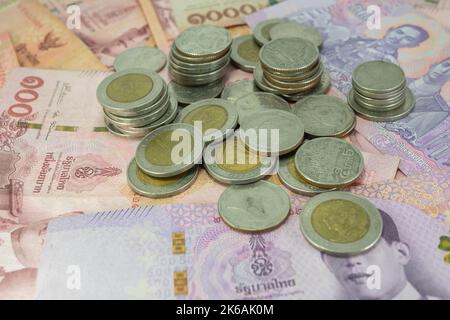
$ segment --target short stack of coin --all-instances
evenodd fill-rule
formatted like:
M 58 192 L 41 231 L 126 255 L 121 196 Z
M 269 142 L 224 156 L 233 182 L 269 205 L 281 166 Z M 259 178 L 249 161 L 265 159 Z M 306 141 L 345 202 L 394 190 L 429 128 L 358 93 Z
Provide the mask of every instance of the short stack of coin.
M 378 61 L 370 61 L 360 65 L 354 70 L 352 82 L 353 88 L 350 92 L 348 98 L 349 105 L 363 118 L 372 121 L 377 121 L 381 122 L 394 121 L 404 118 L 412 111 L 415 105 L 415 100 L 411 90 L 407 87 L 407 83 L 404 71 L 398 66 L 390 62 Z
M 228 66 L 230 62 L 230 57 L 232 41 L 231 33 L 226 29 L 221 27 L 205 25 L 190 28 L 179 35 L 175 40 L 171 49 L 169 60 L 169 72 L 174 81 L 185 86 L 202 86 L 218 81 L 224 77 Z
M 97 89 L 97 96 L 98 100 L 103 107 L 106 126 L 110 132 L 118 136 L 134 138 L 141 137 L 162 126 L 170 123 L 176 118 L 178 111 L 177 101 L 169 95 L 168 87 L 163 79 L 155 72 L 145 69 L 127 69 L 127 70 L 115 73 L 104 79 Z
M 151 198 L 159 198 L 173 196 L 187 190 L 195 181 L 199 172 L 199 165 L 203 151 L 203 142 L 200 147 L 194 144 L 199 142 L 197 138 L 201 141 L 202 133 L 192 125 L 178 123 L 168 125 L 161 127 L 147 135 L 141 142 L 137 148 L 135 158 L 130 163 L 127 174 L 129 186 L 138 194 Z M 174 134 L 192 143 L 184 146 L 190 148 L 179 158 L 173 158 L 178 156 L 173 150 L 179 145 L 179 141 L 173 141 Z
M 304 96 L 312 92 L 317 94 L 316 89 L 320 86 L 322 78 L 324 74 L 324 67 L 320 60 L 320 54 L 316 45 L 309 41 L 301 38 L 292 37 L 290 38 L 282 38 L 270 41 L 260 50 L 260 62 L 255 69 L 255 81 L 259 88 L 264 91 L 280 95 L 286 98 Z

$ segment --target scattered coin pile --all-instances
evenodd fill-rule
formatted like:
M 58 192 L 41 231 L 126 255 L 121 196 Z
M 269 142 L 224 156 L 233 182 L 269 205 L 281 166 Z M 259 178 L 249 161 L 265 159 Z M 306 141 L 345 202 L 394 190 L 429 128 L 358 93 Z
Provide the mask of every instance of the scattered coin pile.
M 331 83 L 330 76 L 321 62 L 319 50 L 322 44 L 322 36 L 314 28 L 282 19 L 272 19 L 258 24 L 253 35 L 238 37 L 232 41 L 231 34 L 224 28 L 203 25 L 188 29 L 176 38 L 170 52 L 168 71 L 173 80 L 168 86 L 156 72 L 165 66 L 166 60 L 157 49 L 139 48 L 128 50 L 117 58 L 115 67 L 118 72 L 106 78 L 98 88 L 98 98 L 104 109 L 106 126 L 114 134 L 129 137 L 146 136 L 139 145 L 128 169 L 128 183 L 137 194 L 152 198 L 168 197 L 181 193 L 193 185 L 199 173 L 201 158 L 208 174 L 219 183 L 231 185 L 221 196 L 218 205 L 219 213 L 224 222 L 232 228 L 246 232 L 260 232 L 272 230 L 282 224 L 287 218 L 291 209 L 289 196 L 280 186 L 262 180 L 274 172 L 280 155 L 278 175 L 282 184 L 295 193 L 314 197 L 306 205 L 300 217 L 300 227 L 306 239 L 315 247 L 327 254 L 356 254 L 371 249 L 380 238 L 383 224 L 380 212 L 367 200 L 339 190 L 351 185 L 361 177 L 365 162 L 360 151 L 340 138 L 350 133 L 356 126 L 356 111 L 361 117 L 374 121 L 393 121 L 406 116 L 414 107 L 414 98 L 407 86 L 404 72 L 395 64 L 379 61 L 363 63 L 353 73 L 353 85 L 347 103 L 335 97 L 324 95 Z M 223 79 L 230 60 L 240 69 L 254 73 L 254 80 L 241 80 L 224 87 Z M 174 150 L 178 147 L 180 132 L 184 132 L 183 139 L 190 138 L 189 152 L 183 153 L 181 159 L 174 159 Z M 276 144 L 272 144 L 270 133 L 273 128 L 277 130 Z M 256 134 L 256 140 L 246 134 L 253 130 Z M 178 113 L 178 103 L 187 106 Z M 202 123 L 201 131 L 194 125 Z M 286 100 L 296 102 L 291 107 Z
M 220 80 L 225 76 L 227 68 L 230 62 L 232 39 L 231 33 L 226 28 L 204 25 L 190 28 L 180 34 L 175 40 L 171 49 L 169 60 L 169 72 L 174 81 L 183 86 L 203 86 Z
M 348 103 L 361 117 L 371 121 L 386 122 L 399 120 L 407 116 L 413 109 L 415 105 L 415 99 L 411 91 L 407 86 L 406 78 L 403 70 L 398 66 L 390 62 L 378 61 L 370 61 L 360 65 L 354 70 L 352 79 L 353 89 L 349 92 Z
M 105 122 L 106 126 L 110 132 L 116 135 L 132 138 L 142 137 L 152 131 L 173 121 L 177 115 L 178 109 L 177 101 L 169 95 L 168 87 L 163 79 L 156 73 L 147 69 L 126 69 L 123 71 L 117 72 L 104 79 L 97 89 L 97 97 L 99 102 L 103 107 Z

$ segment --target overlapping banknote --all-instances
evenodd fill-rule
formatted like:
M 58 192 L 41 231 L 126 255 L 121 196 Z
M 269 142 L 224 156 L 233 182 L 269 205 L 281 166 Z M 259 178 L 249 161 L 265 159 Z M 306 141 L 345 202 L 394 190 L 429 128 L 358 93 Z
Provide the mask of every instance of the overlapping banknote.
M 179 33 L 190 27 L 201 24 L 207 24 L 228 27 L 235 27 L 231 30 L 234 35 L 247 34 L 249 31 L 244 22 L 244 17 L 268 6 L 281 2 L 281 0 L 199 0 L 139 0 L 143 11 L 149 25 L 155 41 L 159 48 L 167 48 Z
M 346 1 L 324 0 L 312 2 L 290 0 L 260 11 L 246 18 L 252 28 L 260 21 L 270 18 L 283 17 L 310 25 L 320 30 L 324 38 L 322 53 L 324 62 L 332 75 L 334 85 L 345 97 L 351 86 L 351 75 L 355 67 L 364 61 L 377 60 L 391 61 L 399 64 L 405 71 L 410 87 L 416 98 L 416 106 L 412 114 L 403 120 L 387 124 L 379 124 L 359 119 L 356 130 L 371 142 L 382 153 L 402 157 L 400 167 L 405 174 L 411 174 L 419 172 L 429 172 L 450 166 L 450 94 L 449 90 L 450 72 L 449 63 L 450 29 L 438 23 L 432 16 L 432 11 L 425 15 L 415 10 L 409 1 L 396 0 L 392 1 Z M 381 15 L 381 28 L 369 28 L 367 23 L 370 13 L 366 10 L 370 5 L 379 7 Z
M 337 259 L 320 253 L 307 243 L 300 232 L 298 215 L 308 198 L 296 195 L 291 198 L 292 211 L 288 220 L 280 229 L 267 233 L 250 235 L 233 231 L 222 222 L 218 214 L 216 204 L 177 204 L 102 212 L 92 215 L 74 214 L 51 221 L 24 226 L 3 237 L 0 253 L 7 256 L 0 279 L 0 298 L 115 299 L 433 299 L 450 299 L 450 244 L 449 170 L 437 171 L 433 173 L 352 188 L 353 193 L 366 197 L 383 213 L 385 228 L 382 239 L 373 250 L 357 256 Z
M 87 0 L 78 1 L 68 0 L 39 0 L 44 5 L 73 31 L 106 66 L 112 67 L 115 57 L 126 49 L 139 46 L 143 46 L 147 43 L 154 45 L 151 36 L 149 28 L 139 4 L 137 0 L 111 0 L 107 1 Z
M 36 0 L 0 0 L 0 33 L 4 32 L 8 32 L 11 38 L 21 65 L 38 68 L 66 69 L 79 70 L 104 70 L 105 67 L 74 33 L 67 28 L 65 23 L 62 22 Z

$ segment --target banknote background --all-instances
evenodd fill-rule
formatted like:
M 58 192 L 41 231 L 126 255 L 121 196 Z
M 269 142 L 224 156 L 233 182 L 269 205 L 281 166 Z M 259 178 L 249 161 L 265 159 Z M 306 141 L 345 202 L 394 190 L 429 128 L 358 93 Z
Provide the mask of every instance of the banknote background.
M 218 218 L 216 204 L 225 187 L 215 182 L 203 170 L 193 188 L 171 199 L 151 200 L 134 194 L 127 185 L 125 171 L 139 141 L 120 139 L 107 133 L 95 94 L 96 87 L 108 74 L 115 57 L 126 48 L 145 45 L 157 46 L 167 53 L 175 36 L 197 22 L 211 23 L 227 27 L 236 36 L 250 33 L 257 22 L 268 18 L 283 17 L 314 25 L 325 37 L 323 52 L 325 64 L 332 70 L 333 84 L 331 94 L 345 99 L 349 78 L 348 70 L 356 60 L 348 63 L 335 53 L 338 46 L 351 56 L 355 43 L 363 43 L 363 54 L 358 59 L 392 58 L 404 68 L 414 92 L 425 101 L 412 118 L 391 125 L 378 125 L 358 118 L 357 130 L 346 138 L 363 152 L 366 166 L 364 175 L 351 191 L 369 197 L 375 205 L 393 215 L 417 255 L 411 261 L 410 272 L 423 275 L 411 276 L 416 287 L 425 295 L 448 298 L 449 266 L 445 251 L 439 250 L 439 238 L 450 233 L 448 170 L 450 154 L 449 86 L 445 68 L 438 69 L 443 73 L 442 83 L 427 91 L 421 81 L 433 66 L 450 57 L 448 18 L 449 6 L 445 0 L 433 4 L 423 1 L 369 1 L 381 6 L 385 23 L 381 31 L 368 31 L 357 11 L 368 5 L 368 1 L 292 1 L 246 0 L 224 1 L 133 0 L 117 1 L 82 0 L 78 1 L 53 0 L 5 1 L 0 2 L 0 150 L 0 298 L 44 298 L 58 297 L 77 298 L 60 285 L 66 281 L 64 266 L 95 261 L 82 267 L 90 268 L 89 277 L 102 276 L 105 281 L 80 293 L 88 297 L 111 297 L 107 280 L 113 278 L 128 291 L 117 290 L 118 298 L 177 298 L 184 295 L 190 298 L 255 298 L 276 299 L 349 298 L 324 266 L 316 252 L 307 246 L 300 234 L 296 215 L 308 198 L 292 194 L 293 210 L 289 222 L 278 231 L 259 237 L 244 236 L 231 231 Z M 121 229 L 130 247 L 122 247 L 118 268 L 113 270 L 88 256 L 106 248 L 105 244 L 91 245 L 101 236 L 91 230 L 97 225 L 83 214 L 154 205 L 164 207 L 144 210 L 152 213 L 133 222 L 138 229 L 141 221 L 148 227 L 133 238 L 134 229 Z M 404 24 L 416 24 L 429 32 L 429 39 L 417 48 L 399 49 L 397 57 L 379 43 L 388 31 Z M 285 291 L 264 294 L 250 291 L 252 285 L 278 279 L 273 274 L 260 278 L 248 273 L 248 264 L 256 254 L 269 255 L 278 277 L 288 282 L 293 279 L 295 286 Z M 136 250 L 156 236 L 160 246 L 132 264 L 142 271 L 135 274 L 134 283 L 121 276 L 121 267 L 126 267 L 126 250 Z M 17 108 L 17 93 L 31 84 L 39 97 L 31 103 L 31 110 Z M 69 30 L 64 23 L 68 20 L 67 6 L 78 5 L 83 15 L 80 29 Z M 180 232 L 186 237 L 186 254 L 180 257 L 172 253 L 173 235 Z M 251 74 L 230 67 L 226 83 L 252 78 Z M 236 18 L 207 19 L 228 8 L 240 12 Z M 154 281 L 156 288 L 143 279 L 144 273 L 164 274 L 165 281 Z M 104 228 L 103 238 L 113 237 L 117 226 L 113 223 Z M 297 256 L 291 239 L 301 239 L 301 255 Z M 46 239 L 48 222 L 59 216 L 74 216 L 52 222 Z M 174 291 L 175 277 L 180 277 L 182 285 Z M 152 214 L 163 215 L 165 219 L 153 219 Z M 49 243 L 42 258 L 41 253 L 45 242 Z M 259 252 L 255 247 L 262 243 L 265 249 Z M 160 74 L 169 81 L 167 69 Z M 86 236 L 86 242 L 72 241 Z M 275 175 L 270 181 L 281 184 Z M 311 264 L 305 265 L 303 260 L 312 260 Z M 59 242 L 65 246 L 51 247 Z M 70 249 L 74 255 L 64 255 Z

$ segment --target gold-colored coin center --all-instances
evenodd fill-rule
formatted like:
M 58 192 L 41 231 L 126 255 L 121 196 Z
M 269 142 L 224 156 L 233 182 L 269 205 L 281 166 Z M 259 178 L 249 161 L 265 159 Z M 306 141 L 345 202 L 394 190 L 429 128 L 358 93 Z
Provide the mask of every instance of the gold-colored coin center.
M 143 74 L 127 74 L 122 76 L 121 76 L 114 80 L 107 86 L 106 91 L 107 96 L 112 100 L 121 103 L 128 103 L 140 100 L 149 94 L 153 88 L 153 80 L 149 77 Z
M 192 136 L 186 132 L 182 139 L 175 141 L 171 140 L 177 138 L 181 135 L 177 133 L 174 136 L 175 130 L 171 130 L 162 133 L 150 141 L 147 147 L 146 152 L 146 158 L 148 162 L 154 165 L 161 166 L 169 166 L 177 164 L 173 162 L 173 157 L 180 158 L 185 158 L 193 154 L 194 148 L 194 140 Z M 184 140 L 189 138 L 190 136 L 189 141 Z M 178 148 L 175 151 L 174 148 Z
M 370 226 L 370 219 L 363 207 L 353 202 L 346 200 L 340 200 L 336 199 L 325 202 L 316 207 L 312 215 L 312 225 L 315 231 L 323 238 L 328 241 L 341 244 L 345 244 L 352 243 L 361 239 L 369 232 Z
M 168 178 L 155 178 L 145 174 L 138 166 L 136 174 L 139 180 L 143 183 L 147 185 L 149 185 L 157 187 L 163 187 L 172 185 L 176 183 L 181 177 L 179 176 Z
M 194 110 L 188 114 L 186 116 L 182 121 L 183 123 L 193 125 L 197 122 L 201 122 L 203 134 L 208 130 L 212 129 L 221 130 L 226 123 L 228 119 L 228 113 L 226 109 L 218 105 L 206 105 Z
M 252 39 L 245 41 L 238 46 L 238 55 L 242 57 L 243 59 L 257 63 L 258 61 L 259 63 L 259 56 L 260 48 L 256 42 Z
M 236 137 L 233 140 L 223 144 L 223 152 L 219 152 L 216 156 L 216 162 L 219 167 L 224 170 L 229 172 L 233 172 L 240 173 L 249 172 L 255 170 L 261 166 L 260 160 L 258 156 L 250 153 L 240 141 Z

